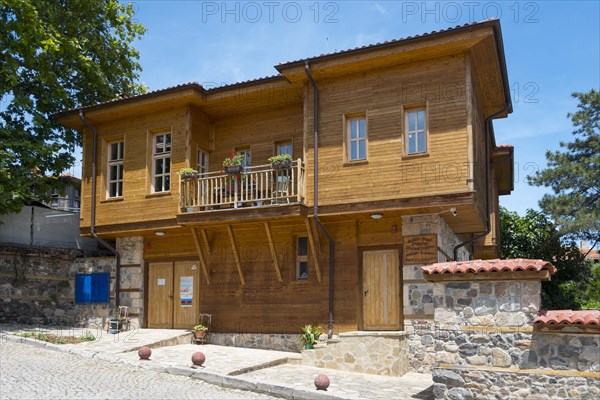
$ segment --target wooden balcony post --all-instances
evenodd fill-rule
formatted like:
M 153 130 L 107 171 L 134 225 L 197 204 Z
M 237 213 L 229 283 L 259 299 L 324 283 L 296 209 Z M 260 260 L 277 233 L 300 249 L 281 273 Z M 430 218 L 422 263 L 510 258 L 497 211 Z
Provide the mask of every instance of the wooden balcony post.
M 244 278 L 241 266 L 241 261 L 237 247 L 237 245 L 233 231 L 231 225 L 227 225 L 227 228 L 232 247 L 237 268 L 240 279 L 242 285 L 245 285 L 245 278 Z

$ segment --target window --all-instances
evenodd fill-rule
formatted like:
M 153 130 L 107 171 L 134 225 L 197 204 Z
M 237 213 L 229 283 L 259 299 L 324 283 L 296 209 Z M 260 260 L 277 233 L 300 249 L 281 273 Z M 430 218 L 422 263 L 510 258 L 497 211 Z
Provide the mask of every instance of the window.
M 293 154 L 292 142 L 282 142 L 282 143 L 278 143 L 276 147 L 277 153 L 277 155 L 289 154 L 291 157 Z
M 241 155 L 243 156 L 242 165 L 243 168 L 249 167 L 251 164 L 251 153 L 249 148 L 245 148 L 247 149 L 236 149 L 236 153 Z
M 108 144 L 108 161 L 107 184 L 107 197 L 110 198 L 122 197 L 123 193 L 123 163 L 124 141 L 116 141 Z
M 167 192 L 170 190 L 170 178 L 171 144 L 171 133 L 156 134 L 153 139 L 153 178 L 152 180 L 154 193 Z
M 367 156 L 367 142 L 366 121 L 366 117 L 360 117 L 358 118 L 351 118 L 347 119 L 347 158 L 348 162 L 366 160 Z
M 208 152 L 202 149 L 198 149 L 197 154 L 197 170 L 202 176 L 202 174 L 206 174 L 208 171 L 209 161 L 209 157 Z
M 303 280 L 308 279 L 308 244 L 307 237 L 297 237 L 296 250 L 296 278 L 299 280 Z
M 426 134 L 426 112 L 424 108 L 422 109 L 415 109 L 406 111 L 405 116 L 406 141 L 407 145 L 407 154 L 413 154 L 424 153 L 427 151 Z

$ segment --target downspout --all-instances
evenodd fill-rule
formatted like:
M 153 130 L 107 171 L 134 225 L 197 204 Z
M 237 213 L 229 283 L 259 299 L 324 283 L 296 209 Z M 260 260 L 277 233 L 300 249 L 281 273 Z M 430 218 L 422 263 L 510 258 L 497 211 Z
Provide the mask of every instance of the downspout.
M 97 145 L 97 132 L 95 128 L 84 116 L 83 110 L 79 110 L 79 116 L 81 120 L 93 133 L 92 152 L 92 182 L 91 205 L 91 211 L 90 234 L 95 239 L 103 246 L 115 255 L 116 261 L 115 293 L 115 311 L 118 310 L 120 303 L 120 255 L 118 251 L 95 233 L 96 201 L 96 181 Z
M 313 88 L 314 94 L 314 116 L 313 120 L 314 132 L 314 164 L 313 168 L 314 172 L 313 186 L 314 184 L 313 217 L 317 226 L 324 234 L 326 236 L 329 243 L 329 310 L 328 333 L 328 338 L 331 339 L 333 335 L 333 314 L 334 292 L 334 253 L 335 247 L 333 238 L 320 221 L 318 214 L 318 124 L 319 120 L 318 105 L 318 88 L 311 74 L 308 61 L 305 62 L 305 73 Z

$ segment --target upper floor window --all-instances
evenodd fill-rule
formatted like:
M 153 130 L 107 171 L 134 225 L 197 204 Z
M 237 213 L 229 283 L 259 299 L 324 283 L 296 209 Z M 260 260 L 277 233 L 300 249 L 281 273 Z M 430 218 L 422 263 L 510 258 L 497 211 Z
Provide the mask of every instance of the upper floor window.
M 161 133 L 163 134 L 158 134 L 153 137 L 153 161 L 152 180 L 153 186 L 152 188 L 154 193 L 167 192 L 170 190 L 170 175 L 171 153 L 171 133 Z
M 301 280 L 308 279 L 308 242 L 307 237 L 296 237 L 296 279 Z
M 419 109 L 412 109 L 405 112 L 406 149 L 407 154 L 412 154 L 425 153 L 427 149 L 426 122 L 426 111 L 424 107 Z
M 202 149 L 198 149 L 197 154 L 197 171 L 201 174 L 205 174 L 208 172 L 209 162 L 209 153 Z
M 236 153 L 242 155 L 243 158 L 242 163 L 242 167 L 245 168 L 250 166 L 251 164 L 251 153 L 250 148 L 238 148 L 237 150 L 236 148 Z
M 282 143 L 277 143 L 277 155 L 281 155 L 288 154 L 291 156 L 293 155 L 293 151 L 292 144 L 291 142 L 280 142 Z
M 123 197 L 123 165 L 124 143 L 123 141 L 116 141 L 114 142 L 108 143 L 108 155 L 107 188 L 107 197 L 110 198 Z
M 366 160 L 367 158 L 367 141 L 366 122 L 366 118 L 364 117 L 352 118 L 347 119 L 347 162 Z

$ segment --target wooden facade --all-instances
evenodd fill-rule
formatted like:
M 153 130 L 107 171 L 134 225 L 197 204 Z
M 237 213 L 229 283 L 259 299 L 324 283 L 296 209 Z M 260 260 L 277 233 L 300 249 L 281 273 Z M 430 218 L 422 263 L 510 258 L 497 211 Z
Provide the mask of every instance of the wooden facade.
M 511 109 L 498 21 L 491 21 L 429 35 L 280 65 L 278 76 L 207 90 L 194 83 L 86 108 L 85 117 L 97 130 L 97 171 L 92 170 L 92 135 L 73 110 L 59 114 L 61 123 L 84 132 L 81 225 L 83 234 L 89 233 L 92 207 L 91 189 L 92 175 L 97 174 L 95 232 L 106 239 L 140 236 L 144 238 L 145 302 L 144 320 L 149 327 L 191 327 L 198 312 L 213 314 L 213 325 L 222 332 L 297 332 L 300 325 L 315 322 L 325 324 L 328 317 L 329 254 L 326 238 L 316 227 L 312 217 L 314 168 L 314 92 L 304 72 L 304 61 L 308 62 L 319 89 L 319 216 L 335 241 L 334 301 L 336 330 L 402 329 L 402 216 L 438 213 L 463 241 L 484 231 L 490 217 L 492 232 L 469 248 L 477 256 L 497 256 L 497 196 L 512 191 L 512 148 L 497 148 L 491 131 L 485 127 L 486 118 L 506 117 Z M 252 197 L 226 203 L 194 203 L 195 210 L 186 209 L 189 191 L 222 191 L 221 185 L 201 186 L 202 175 L 192 186 L 180 186 L 177 171 L 184 167 L 197 167 L 197 150 L 207 152 L 209 173 L 221 171 L 223 159 L 235 152 L 247 152 L 252 166 L 266 164 L 281 144 L 289 144 L 302 176 L 282 181 L 296 185 L 292 201 L 259 196 L 281 190 L 276 172 L 266 170 L 267 184 L 259 190 L 252 179 Z M 153 194 L 153 136 L 170 132 L 170 191 Z M 421 154 L 407 154 L 407 110 L 425 109 L 427 150 Z M 122 196 L 110 198 L 107 191 L 109 143 L 124 141 Z M 366 121 L 366 159 L 349 161 L 347 121 L 358 116 Z M 178 307 L 178 278 L 194 276 L 194 303 L 183 310 Z M 299 279 L 300 257 L 306 257 L 307 279 Z M 384 214 L 384 219 L 374 220 L 372 213 Z M 490 194 L 490 206 L 486 205 L 486 189 Z M 379 304 L 385 304 L 385 313 L 379 313 Z M 450 208 L 457 210 L 457 217 L 447 212 Z

